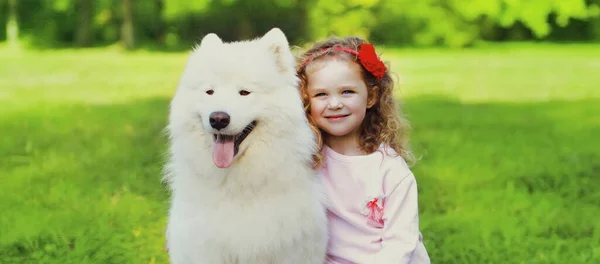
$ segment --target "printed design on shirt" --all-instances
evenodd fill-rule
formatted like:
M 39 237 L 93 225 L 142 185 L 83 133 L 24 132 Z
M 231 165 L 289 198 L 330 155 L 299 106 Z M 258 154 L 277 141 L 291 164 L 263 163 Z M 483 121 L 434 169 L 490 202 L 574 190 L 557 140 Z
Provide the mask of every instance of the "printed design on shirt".
M 378 224 L 383 224 L 383 203 L 384 195 L 379 195 L 381 196 L 374 197 L 370 197 L 364 202 L 363 203 L 361 207 L 361 214 L 365 215 L 368 219 Z

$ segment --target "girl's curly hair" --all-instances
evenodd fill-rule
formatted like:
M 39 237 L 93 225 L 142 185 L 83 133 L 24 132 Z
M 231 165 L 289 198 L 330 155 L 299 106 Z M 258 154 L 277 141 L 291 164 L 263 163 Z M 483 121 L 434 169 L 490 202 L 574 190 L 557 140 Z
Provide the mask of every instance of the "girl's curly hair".
M 346 52 L 327 48 L 336 47 L 349 48 L 358 51 L 360 44 L 367 42 L 363 39 L 358 37 L 347 37 L 345 38 L 332 38 L 315 44 L 308 50 L 297 57 L 297 74 L 300 80 L 299 87 L 304 107 L 312 130 L 316 135 L 318 150 L 313 156 L 314 168 L 319 167 L 324 159 L 321 153 L 324 144 L 323 131 L 316 126 L 310 115 L 310 99 L 307 89 L 307 67 L 314 62 L 326 57 L 332 57 L 344 59 L 358 64 L 361 69 L 363 79 L 368 89 L 369 97 L 373 96 L 374 87 L 378 87 L 376 103 L 371 108 L 367 109 L 366 115 L 360 128 L 359 145 L 362 150 L 368 153 L 376 151 L 382 143 L 390 147 L 412 165 L 415 160 L 408 143 L 408 131 L 410 127 L 408 120 L 404 118 L 394 99 L 393 91 L 394 83 L 387 69 L 384 77 L 378 80 L 357 61 L 357 56 Z M 309 59 L 311 63 L 306 63 Z

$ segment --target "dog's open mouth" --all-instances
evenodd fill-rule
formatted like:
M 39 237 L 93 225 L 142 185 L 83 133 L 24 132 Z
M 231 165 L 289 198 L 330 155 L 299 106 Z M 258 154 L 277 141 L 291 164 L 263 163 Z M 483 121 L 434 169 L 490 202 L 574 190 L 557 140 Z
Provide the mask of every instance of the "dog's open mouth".
M 244 128 L 239 134 L 235 135 L 217 134 L 213 134 L 214 145 L 213 154 L 213 160 L 216 166 L 220 168 L 227 168 L 232 164 L 234 156 L 238 154 L 240 144 L 243 142 L 243 141 L 252 131 L 256 125 L 256 121 L 253 121 Z

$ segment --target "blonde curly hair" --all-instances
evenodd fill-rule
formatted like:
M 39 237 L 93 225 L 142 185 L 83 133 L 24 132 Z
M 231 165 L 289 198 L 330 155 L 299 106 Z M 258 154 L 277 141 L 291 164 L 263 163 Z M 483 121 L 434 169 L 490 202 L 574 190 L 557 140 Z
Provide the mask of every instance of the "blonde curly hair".
M 394 83 L 388 69 L 382 78 L 378 79 L 364 68 L 357 60 L 357 56 L 347 52 L 329 48 L 339 47 L 358 51 L 361 44 L 368 43 L 363 39 L 358 37 L 334 38 L 315 43 L 312 47 L 297 57 L 297 74 L 300 80 L 299 87 L 303 103 L 311 128 L 317 138 L 318 151 L 313 156 L 314 168 L 321 166 L 323 160 L 322 151 L 324 143 L 324 132 L 316 126 L 310 114 L 310 99 L 307 89 L 307 69 L 314 62 L 327 57 L 334 57 L 353 62 L 359 65 L 368 91 L 368 97 L 377 96 L 375 104 L 367 110 L 365 117 L 360 128 L 359 147 L 368 154 L 377 150 L 382 143 L 386 147 L 390 147 L 411 165 L 415 160 L 408 143 L 408 131 L 410 127 L 408 120 L 403 115 L 397 105 L 393 94 Z

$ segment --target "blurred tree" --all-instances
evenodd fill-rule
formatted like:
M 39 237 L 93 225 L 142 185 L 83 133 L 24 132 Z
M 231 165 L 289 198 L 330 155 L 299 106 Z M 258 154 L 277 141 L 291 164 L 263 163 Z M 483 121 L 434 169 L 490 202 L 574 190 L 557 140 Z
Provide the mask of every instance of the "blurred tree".
M 285 32 L 291 43 L 295 45 L 331 36 L 359 35 L 372 41 L 394 45 L 401 45 L 466 47 L 479 41 L 532 40 L 563 41 L 588 41 L 600 39 L 600 0 L 532 0 L 528 1 L 508 0 L 350 0 L 346 1 L 328 0 L 151 0 L 144 1 L 116 0 L 0 0 L 0 38 L 12 43 L 41 47 L 108 45 L 118 42 L 127 49 L 139 47 L 162 47 L 187 49 L 207 33 L 214 32 L 227 41 L 258 37 L 273 27 L 279 27 Z
M 164 17 L 168 20 L 177 18 L 183 15 L 186 15 L 192 13 L 202 13 L 207 10 L 208 6 L 211 1 L 207 0 L 198 0 L 194 1 L 184 0 L 165 0 L 164 11 Z
M 133 9 L 132 0 L 123 0 L 123 19 L 121 27 L 121 40 L 124 46 L 127 50 L 131 50 L 135 48 L 135 43 L 134 22 L 133 13 L 134 13 Z
M 374 38 L 387 43 L 408 43 L 420 45 L 444 45 L 458 47 L 469 45 L 486 36 L 494 38 L 500 36 L 511 38 L 519 36 L 529 39 L 541 39 L 548 36 L 552 30 L 552 26 L 563 27 L 574 20 L 588 20 L 594 16 L 590 11 L 597 7 L 587 0 L 532 0 L 528 1 L 504 0 L 425 0 L 418 1 L 403 0 L 381 0 L 381 4 L 377 6 L 374 18 L 379 19 L 373 30 Z M 393 35 L 399 31 L 393 29 L 400 29 L 399 35 Z M 509 30 L 508 34 L 499 32 Z
M 365 38 L 369 37 L 371 29 L 376 25 L 377 21 L 374 17 L 373 8 L 379 4 L 379 0 L 359 0 L 339 1 L 317 0 L 310 3 L 308 10 L 310 36 L 314 39 L 320 39 L 332 35 L 341 36 L 354 35 L 361 36 Z
M 590 7 L 589 12 L 589 16 L 591 19 L 589 20 L 588 31 L 589 36 L 590 34 L 590 39 L 596 41 L 600 42 L 600 0 L 589 0 Z
M 15 47 L 19 46 L 19 26 L 17 12 L 17 1 L 15 0 L 8 0 L 8 20 L 6 26 L 7 39 L 8 43 L 11 47 Z
M 204 35 L 212 32 L 220 36 L 223 40 L 230 41 L 257 37 L 265 33 L 273 27 L 279 27 L 285 32 L 291 42 L 297 43 L 309 39 L 307 24 L 307 5 L 315 0 L 256 0 L 252 1 L 244 0 L 224 0 L 188 2 L 184 0 L 166 0 L 165 4 L 164 19 L 168 25 L 167 44 L 171 46 L 185 43 L 186 46 L 195 43 Z
M 92 0 L 76 0 L 77 22 L 77 28 L 75 34 L 75 44 L 81 47 L 90 46 L 93 40 L 92 38 L 93 34 L 92 29 L 92 25 L 93 11 L 94 9 Z
M 163 19 L 162 18 L 162 13 L 164 12 L 165 8 L 165 0 L 154 0 L 155 6 L 155 15 L 154 15 L 156 19 L 156 24 L 154 32 L 154 38 L 159 45 L 164 45 L 167 32 L 166 24 L 165 24 Z

